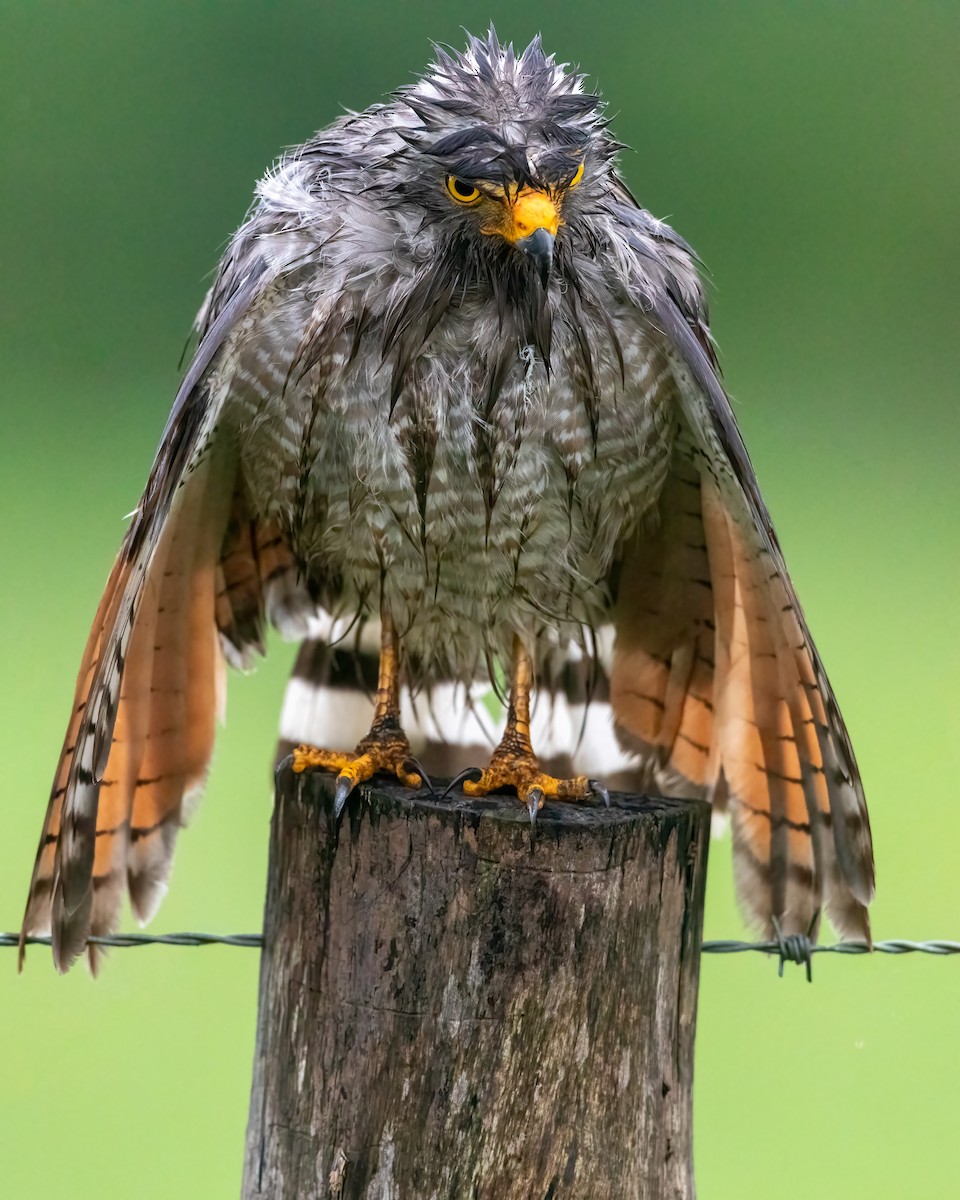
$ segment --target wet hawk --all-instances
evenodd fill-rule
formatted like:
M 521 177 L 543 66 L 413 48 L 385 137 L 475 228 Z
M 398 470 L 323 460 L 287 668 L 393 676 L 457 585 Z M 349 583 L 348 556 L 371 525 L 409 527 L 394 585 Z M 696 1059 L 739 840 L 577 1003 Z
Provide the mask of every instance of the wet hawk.
M 197 323 L 199 340 L 93 623 L 42 834 L 23 929 L 52 932 L 55 962 L 65 970 L 93 935 L 114 930 L 125 890 L 139 919 L 150 917 L 165 891 L 176 835 L 205 780 L 224 693 L 224 664 L 249 665 L 268 621 L 306 641 L 285 703 L 282 736 L 297 747 L 295 764 L 338 772 L 338 801 L 379 770 L 419 787 L 424 772 L 474 766 L 462 785 L 471 794 L 510 788 L 535 816 L 543 800 L 591 801 L 622 779 L 670 795 L 707 797 L 730 812 L 739 898 L 761 928 L 807 933 L 824 907 L 841 934 L 867 938 L 874 865 L 863 791 L 847 732 L 797 599 L 718 372 L 696 260 L 683 239 L 639 206 L 617 172 L 619 146 L 583 76 L 548 57 L 537 40 L 519 54 L 491 33 L 456 55 L 440 50 L 423 78 L 363 112 L 348 114 L 284 157 L 259 184 L 255 204 L 229 245 Z M 498 727 L 476 694 L 493 683 L 505 695 L 506 715 Z

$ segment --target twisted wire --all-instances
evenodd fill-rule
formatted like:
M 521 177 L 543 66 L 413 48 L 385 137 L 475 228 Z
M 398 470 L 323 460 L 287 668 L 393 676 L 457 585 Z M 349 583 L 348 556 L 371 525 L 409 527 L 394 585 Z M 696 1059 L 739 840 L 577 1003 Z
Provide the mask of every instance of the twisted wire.
M 891 939 L 873 943 L 872 950 L 866 943 L 854 941 L 820 945 L 812 943 L 806 935 L 780 935 L 775 941 L 749 942 L 734 939 L 705 941 L 701 948 L 703 954 L 730 954 L 746 952 L 760 952 L 776 956 L 779 961 L 779 973 L 782 977 L 785 964 L 789 962 L 805 967 L 808 981 L 812 978 L 812 955 L 826 953 L 849 955 L 881 954 L 898 955 L 916 953 L 943 956 L 960 954 L 960 941 Z M 112 948 L 125 948 L 154 945 L 191 947 L 217 945 L 262 949 L 264 942 L 262 934 L 220 934 L 188 932 L 155 935 L 134 933 L 89 937 L 89 944 Z M 18 946 L 20 936 L 15 933 L 0 933 L 0 948 Z M 51 945 L 50 936 L 27 936 L 25 945 Z
M 261 949 L 263 945 L 263 937 L 259 934 L 219 934 L 188 932 L 152 935 L 134 933 L 103 936 L 90 935 L 87 940 L 88 944 L 112 948 L 125 948 L 150 945 L 196 946 L 223 945 Z M 0 948 L 19 945 L 19 933 L 0 933 Z M 52 945 L 50 936 L 31 936 L 24 938 L 25 945 Z

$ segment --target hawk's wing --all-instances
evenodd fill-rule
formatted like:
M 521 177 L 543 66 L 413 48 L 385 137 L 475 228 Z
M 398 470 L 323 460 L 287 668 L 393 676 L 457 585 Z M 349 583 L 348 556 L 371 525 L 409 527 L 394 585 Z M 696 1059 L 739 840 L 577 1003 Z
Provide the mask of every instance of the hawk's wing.
M 655 534 L 638 535 L 626 549 L 620 569 L 616 614 L 617 638 L 611 676 L 611 701 L 621 740 L 652 764 L 660 788 L 679 795 L 699 794 L 730 808 L 738 894 L 748 913 L 770 934 L 776 921 L 786 934 L 815 930 L 822 902 L 841 934 L 869 939 L 868 905 L 874 893 L 872 842 L 862 785 L 848 734 L 786 569 L 778 541 L 725 392 L 717 376 L 709 335 L 695 292 L 664 274 L 637 299 L 668 342 L 677 389 L 679 424 L 670 473 L 660 503 L 660 524 Z
M 226 364 L 237 328 L 256 306 L 273 273 L 255 253 L 242 264 L 228 255 L 203 315 L 201 339 L 171 413 L 145 490 L 106 585 L 81 664 L 69 726 L 52 789 L 28 897 L 20 945 L 26 935 L 52 931 L 55 964 L 64 971 L 83 949 L 88 935 L 113 932 L 126 885 L 136 914 L 146 919 L 162 896 L 184 801 L 202 785 L 212 750 L 215 721 L 222 704 L 222 657 L 217 624 L 236 638 L 237 611 L 225 571 L 236 573 L 243 554 L 243 535 L 224 541 L 229 519 L 244 499 L 235 494 L 236 462 L 230 439 L 215 437 L 218 417 L 230 397 L 231 373 Z

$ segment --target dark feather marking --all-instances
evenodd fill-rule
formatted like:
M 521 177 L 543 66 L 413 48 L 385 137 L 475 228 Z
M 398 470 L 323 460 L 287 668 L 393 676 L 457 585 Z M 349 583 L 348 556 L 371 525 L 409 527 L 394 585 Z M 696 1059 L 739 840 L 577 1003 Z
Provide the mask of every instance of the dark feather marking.
M 709 746 L 696 741 L 691 737 L 679 730 L 675 736 L 680 740 L 684 741 L 696 750 L 704 754 L 708 753 L 710 748 Z
M 794 862 L 781 862 L 776 872 L 771 864 L 760 859 L 741 837 L 737 843 L 737 852 L 742 855 L 742 860 L 749 865 L 762 880 L 769 885 L 775 881 L 775 875 L 780 875 L 784 884 L 789 880 L 808 888 L 813 889 L 815 883 L 813 870 L 805 865 Z M 780 909 L 773 908 L 776 916 L 783 912 L 782 902 Z
M 125 820 L 115 826 L 106 828 L 97 828 L 95 836 L 98 838 L 110 836 L 115 836 L 126 831 L 130 822 Z
M 135 843 L 148 837 L 174 822 L 179 826 L 180 822 L 178 811 L 172 811 L 150 825 L 142 826 L 131 826 L 129 833 L 131 843 Z
M 120 878 L 123 872 L 118 869 L 111 869 L 109 872 L 93 875 L 91 880 L 94 891 L 98 891 L 111 882 Z

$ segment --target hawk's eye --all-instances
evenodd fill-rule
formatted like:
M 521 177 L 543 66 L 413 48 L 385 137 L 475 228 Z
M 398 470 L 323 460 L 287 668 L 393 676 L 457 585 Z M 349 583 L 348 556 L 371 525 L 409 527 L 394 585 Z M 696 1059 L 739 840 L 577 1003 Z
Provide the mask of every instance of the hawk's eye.
M 448 192 L 454 200 L 461 204 L 468 205 L 474 204 L 481 199 L 481 192 L 472 185 L 454 176 L 448 176 L 446 182 Z
M 567 186 L 568 189 L 575 188 L 582 180 L 584 172 L 584 165 L 582 161 Z

